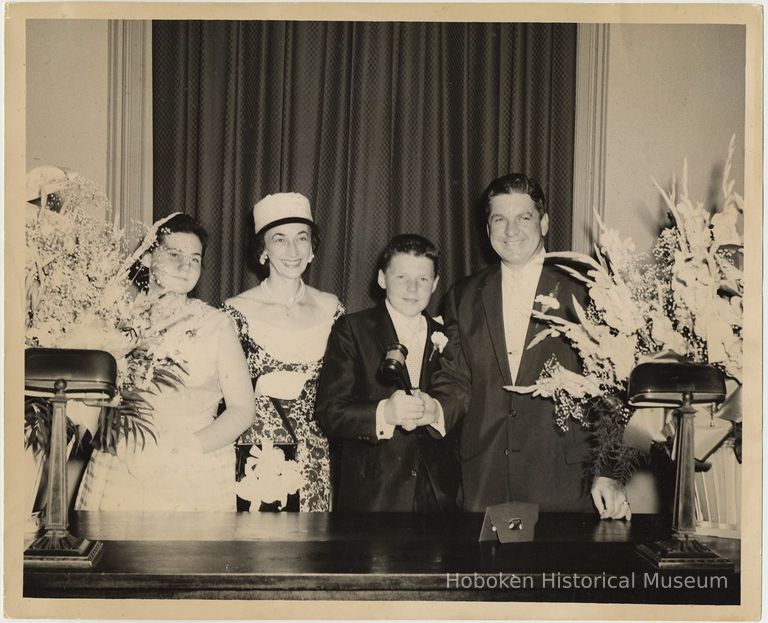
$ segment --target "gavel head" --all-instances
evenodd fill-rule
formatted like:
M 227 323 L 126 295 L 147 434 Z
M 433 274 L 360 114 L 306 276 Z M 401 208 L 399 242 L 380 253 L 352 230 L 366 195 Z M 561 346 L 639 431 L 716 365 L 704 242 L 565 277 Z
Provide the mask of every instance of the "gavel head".
M 392 343 L 387 348 L 380 370 L 382 376 L 387 380 L 396 382 L 401 388 L 410 394 L 411 390 L 411 385 L 405 362 L 408 352 L 407 348 L 403 345 L 399 343 Z
M 406 359 L 408 352 L 407 348 L 403 345 L 399 343 L 393 343 L 388 345 L 382 362 L 381 369 L 385 376 L 392 379 L 397 379 L 404 368 Z

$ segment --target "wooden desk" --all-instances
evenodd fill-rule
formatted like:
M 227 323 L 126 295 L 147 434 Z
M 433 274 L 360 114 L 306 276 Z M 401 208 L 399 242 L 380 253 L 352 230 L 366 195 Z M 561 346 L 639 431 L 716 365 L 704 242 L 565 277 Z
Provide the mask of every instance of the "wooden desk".
M 669 536 L 669 520 L 652 515 L 635 515 L 630 523 L 600 520 L 594 515 L 543 514 L 539 519 L 534 542 L 511 544 L 478 543 L 482 514 L 461 514 L 449 517 L 429 517 L 401 514 L 329 514 L 211 513 L 147 514 L 79 512 L 72 517 L 72 533 L 104 541 L 104 554 L 95 569 L 79 571 L 27 569 L 24 574 L 25 597 L 285 599 L 372 599 L 734 604 L 740 603 L 739 541 L 706 537 L 699 539 L 737 563 L 736 574 L 717 573 L 694 576 L 683 572 L 656 574 L 635 554 L 635 544 Z M 705 584 L 708 588 L 685 588 L 685 581 Z M 624 578 L 633 578 L 634 588 L 620 588 Z M 670 581 L 681 583 L 678 589 L 664 587 Z

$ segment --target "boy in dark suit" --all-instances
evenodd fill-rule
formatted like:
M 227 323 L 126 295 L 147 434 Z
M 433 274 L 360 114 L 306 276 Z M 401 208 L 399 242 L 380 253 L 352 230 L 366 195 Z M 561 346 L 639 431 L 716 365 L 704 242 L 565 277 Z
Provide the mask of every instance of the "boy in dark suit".
M 419 390 L 427 391 L 430 377 L 436 369 L 446 340 L 443 326 L 424 312 L 438 283 L 438 251 L 431 242 L 419 235 L 401 234 L 393 238 L 384 250 L 379 263 L 378 285 L 386 291 L 386 301 L 379 306 L 341 317 L 334 326 L 326 352 L 318 390 L 317 417 L 327 437 L 341 442 L 338 460 L 338 487 L 335 510 L 438 513 L 455 510 L 460 478 L 456 435 L 440 439 L 429 434 L 428 428 L 437 424 L 435 414 L 426 414 Z M 396 341 L 407 347 L 406 368 L 415 394 L 410 396 L 381 374 L 380 366 L 389 345 Z

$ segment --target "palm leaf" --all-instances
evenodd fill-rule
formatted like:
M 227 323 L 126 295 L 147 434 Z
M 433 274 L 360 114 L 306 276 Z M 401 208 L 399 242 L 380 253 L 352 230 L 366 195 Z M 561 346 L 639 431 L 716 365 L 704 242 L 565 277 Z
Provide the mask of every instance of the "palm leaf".
M 575 296 L 572 296 L 572 303 L 580 324 L 583 326 L 591 326 L 592 324 L 587 317 L 584 309 Z
M 591 399 L 586 409 L 584 424 L 587 429 L 590 443 L 589 457 L 585 464 L 587 474 L 587 481 L 591 483 L 597 476 L 607 474 L 625 484 L 636 470 L 643 464 L 645 459 L 639 451 L 634 448 L 626 446 L 623 441 L 624 431 L 628 419 L 622 409 L 623 401 L 614 395 L 609 394 Z
M 153 421 L 153 409 L 141 392 L 131 387 L 122 387 L 120 404 L 105 406 L 101 409 L 96 430 L 93 435 L 91 443 L 95 448 L 115 455 L 120 440 L 133 441 L 135 447 L 143 449 L 149 437 L 157 441 Z M 25 400 L 25 447 L 30 447 L 35 454 L 48 453 L 50 449 L 52 406 L 50 401 L 42 398 L 30 397 Z M 182 376 L 187 374 L 186 368 L 177 363 L 169 360 L 154 370 L 153 383 L 156 387 L 177 387 L 183 385 Z M 79 446 L 82 442 L 79 429 L 69 418 L 67 424 L 67 441 L 74 436 Z
M 593 247 L 594 251 L 599 263 L 602 268 L 604 272 L 609 272 L 608 262 L 605 256 L 602 252 L 600 246 L 594 243 Z
M 556 267 L 571 275 L 575 279 L 589 285 L 595 283 L 593 279 L 591 279 L 583 274 L 579 271 L 570 267 L 561 264 L 557 264 Z
M 152 381 L 152 385 L 159 390 L 163 387 L 172 389 L 177 388 L 183 384 L 180 378 L 172 373 L 164 372 L 156 372 L 153 376 Z
M 588 255 L 576 252 L 561 251 L 559 252 L 549 252 L 545 254 L 545 258 L 557 260 L 565 260 L 581 264 L 585 264 L 597 269 L 600 269 L 600 265 L 592 258 Z
M 188 376 L 187 370 L 180 363 L 170 360 L 165 360 L 162 366 L 156 367 L 153 371 L 152 383 L 158 390 L 164 387 L 174 389 L 184 384 L 181 375 Z
M 541 342 L 545 340 L 548 336 L 555 336 L 560 332 L 556 330 L 558 329 L 549 328 L 543 330 L 539 332 L 532 338 L 530 342 L 526 348 L 526 350 L 531 349 Z
M 134 444 L 142 449 L 145 445 L 147 436 L 151 436 L 156 442 L 151 409 L 146 401 L 137 391 L 123 391 L 121 403 L 117 406 L 105 408 L 100 417 L 99 424 L 94 440 L 94 447 L 100 450 L 114 454 L 120 439 L 133 440 Z
M 553 326 L 566 328 L 573 323 L 570 322 L 561 317 L 546 313 L 533 309 L 531 315 L 534 319 L 546 322 Z
M 46 454 L 50 451 L 51 430 L 53 410 L 53 405 L 49 400 L 39 397 L 26 397 L 25 402 L 25 422 L 24 426 L 25 442 L 25 448 L 31 448 L 35 455 Z M 67 444 L 73 437 L 77 446 L 82 445 L 82 439 L 79 428 L 67 417 L 66 436 Z

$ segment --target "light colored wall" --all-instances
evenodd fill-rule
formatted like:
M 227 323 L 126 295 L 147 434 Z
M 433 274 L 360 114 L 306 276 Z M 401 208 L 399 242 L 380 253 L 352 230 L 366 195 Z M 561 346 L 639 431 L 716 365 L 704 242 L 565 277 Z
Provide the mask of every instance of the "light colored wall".
M 105 190 L 107 183 L 107 158 L 108 46 L 108 24 L 106 20 L 28 20 L 27 26 L 27 169 L 44 164 L 58 165 L 73 169 Z
M 605 186 L 605 211 L 607 224 L 620 230 L 624 236 L 632 236 L 639 250 L 648 250 L 652 245 L 664 214 L 659 194 L 650 181 L 652 175 L 665 189 L 670 184 L 673 171 L 680 177 L 686 155 L 689 163 L 689 194 L 694 199 L 709 204 L 708 195 L 719 188 L 729 140 L 734 132 L 737 139 L 737 156 L 733 169 L 737 190 L 743 194 L 745 30 L 743 26 L 721 25 L 654 25 L 616 24 L 610 27 Z

